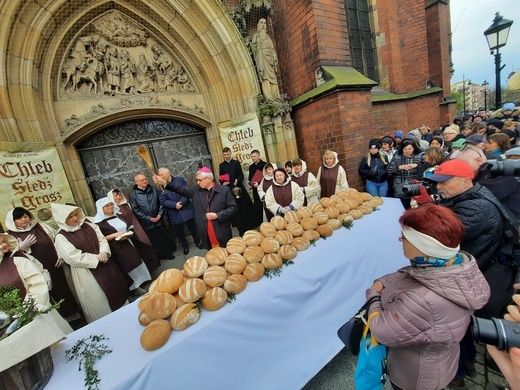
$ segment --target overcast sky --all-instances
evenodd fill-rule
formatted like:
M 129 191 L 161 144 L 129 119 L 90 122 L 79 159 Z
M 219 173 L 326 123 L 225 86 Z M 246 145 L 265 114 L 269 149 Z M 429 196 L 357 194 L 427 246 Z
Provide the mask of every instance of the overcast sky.
M 501 84 L 505 86 L 509 73 L 520 69 L 520 0 L 450 0 L 452 35 L 452 59 L 455 72 L 451 79 L 451 83 L 462 81 L 463 77 L 479 85 L 486 79 L 489 83 L 490 88 L 495 88 L 495 70 L 494 57 L 490 53 L 486 38 L 483 33 L 492 24 L 496 11 L 505 18 L 514 21 L 510 31 L 506 46 L 500 49 L 502 60 L 502 65 L 506 65 L 501 74 Z

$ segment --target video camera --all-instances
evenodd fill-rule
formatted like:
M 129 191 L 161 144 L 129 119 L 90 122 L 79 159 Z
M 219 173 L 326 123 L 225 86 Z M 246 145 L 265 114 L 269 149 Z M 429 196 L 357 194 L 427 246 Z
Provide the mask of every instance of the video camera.
M 487 163 L 486 169 L 492 177 L 503 176 L 520 176 L 520 159 L 514 159 L 512 160 L 488 160 Z
M 424 186 L 428 194 L 431 195 L 436 194 L 437 189 L 436 185 L 437 183 L 433 181 L 425 179 L 422 181 L 417 183 L 404 185 L 403 188 L 403 192 L 407 195 L 405 196 L 410 197 L 420 195 L 420 190 L 421 186 Z
M 489 319 L 479 318 L 473 315 L 471 318 L 470 326 L 473 337 L 476 342 L 480 341 L 486 344 L 496 346 L 498 350 L 509 352 L 509 349 L 513 347 L 520 347 L 520 323 L 509 321 L 503 319 L 493 318 Z

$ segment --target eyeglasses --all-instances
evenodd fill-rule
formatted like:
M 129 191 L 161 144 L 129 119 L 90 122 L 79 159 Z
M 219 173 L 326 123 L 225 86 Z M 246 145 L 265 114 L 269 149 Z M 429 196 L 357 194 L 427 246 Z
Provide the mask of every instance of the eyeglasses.
M 398 238 L 399 241 L 402 241 L 407 240 L 403 233 L 401 231 L 401 234 Z
M 452 132 L 446 132 L 442 134 L 444 135 L 442 136 L 449 135 L 455 135 L 458 133 Z
M 199 179 L 197 177 L 196 182 L 199 183 L 205 180 L 206 178 L 207 180 L 207 177 L 203 177 L 205 178 Z

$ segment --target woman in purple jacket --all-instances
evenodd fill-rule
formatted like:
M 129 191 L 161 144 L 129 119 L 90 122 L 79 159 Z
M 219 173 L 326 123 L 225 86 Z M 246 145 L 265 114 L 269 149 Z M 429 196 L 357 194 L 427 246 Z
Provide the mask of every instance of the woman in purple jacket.
M 418 390 L 442 389 L 447 386 L 456 374 L 459 358 L 459 343 L 467 330 L 472 312 L 484 306 L 490 295 L 489 287 L 474 258 L 467 252 L 459 251 L 459 244 L 463 234 L 463 225 L 452 211 L 444 207 L 431 204 L 420 208 L 407 210 L 401 217 L 402 234 L 399 239 L 402 243 L 405 257 L 410 259 L 411 265 L 377 279 L 366 293 L 367 300 L 378 295 L 381 299 L 370 306 L 370 312 L 380 312 L 370 322 L 372 333 L 380 343 L 387 346 L 388 362 L 388 373 L 393 389 Z

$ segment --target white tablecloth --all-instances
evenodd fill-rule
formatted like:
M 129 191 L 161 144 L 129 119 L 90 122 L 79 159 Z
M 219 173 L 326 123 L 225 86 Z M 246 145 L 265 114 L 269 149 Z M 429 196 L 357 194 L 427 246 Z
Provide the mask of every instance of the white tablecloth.
M 138 310 L 135 302 L 73 333 L 53 351 L 55 369 L 47 389 L 79 389 L 83 387 L 84 372 L 78 371 L 76 362 L 65 363 L 65 353 L 78 339 L 95 334 L 104 334 L 110 339 L 106 342 L 113 351 L 95 364 L 101 378 L 100 389 L 284 389 L 300 389 L 340 351 L 343 345 L 336 335 L 337 329 L 363 304 L 365 291 L 376 277 L 392 272 L 410 263 L 404 258 L 398 238 L 400 234 L 398 219 L 404 210 L 399 200 L 385 198 L 385 203 L 376 211 L 354 222 L 352 230 L 341 228 L 325 240 L 321 239 L 307 250 L 299 253 L 293 264 L 283 268 L 282 274 L 269 279 L 265 277 L 255 283 L 250 283 L 234 302 L 215 312 L 203 311 L 198 323 L 184 331 L 174 331 L 166 345 L 156 351 L 148 352 L 141 348 L 139 341 L 143 328 L 137 321 Z

